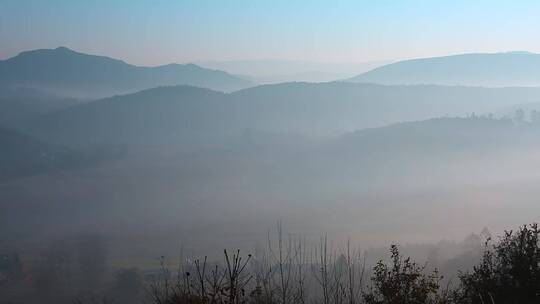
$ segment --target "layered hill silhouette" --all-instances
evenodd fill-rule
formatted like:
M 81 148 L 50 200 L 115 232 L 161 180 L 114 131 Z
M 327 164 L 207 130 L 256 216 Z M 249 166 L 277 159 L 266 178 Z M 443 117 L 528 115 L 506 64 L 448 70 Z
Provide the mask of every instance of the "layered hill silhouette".
M 15 88 L 0 90 L 0 125 L 15 128 L 25 125 L 30 121 L 42 115 L 48 114 L 62 109 L 71 106 L 83 103 L 85 100 L 70 98 L 59 96 L 31 88 Z
M 406 60 L 382 66 L 352 78 L 348 81 L 357 82 L 396 85 L 428 84 L 443 85 L 483 86 L 494 87 L 519 86 L 540 86 L 540 54 L 524 52 L 509 52 L 505 53 L 481 54 L 466 54 L 440 57 Z
M 388 185 L 392 184 L 395 190 L 401 187 L 444 187 L 466 183 L 507 182 L 510 177 L 506 175 L 510 168 L 518 169 L 518 175 L 529 176 L 533 171 L 528 160 L 533 158 L 540 146 L 536 139 L 540 134 L 540 123 L 517 123 L 511 119 L 496 119 L 485 117 L 443 117 L 418 121 L 399 123 L 388 126 L 361 130 L 353 132 L 319 143 L 315 149 L 311 148 L 304 149 L 300 157 L 285 161 L 287 165 L 275 170 L 294 171 L 286 173 L 299 180 L 314 178 L 320 181 L 321 185 L 341 187 L 346 184 L 353 185 L 352 189 L 368 191 L 388 189 Z M 522 157 L 527 161 L 517 160 L 508 166 L 501 163 Z M 310 172 L 318 172 L 317 177 L 310 177 Z
M 231 136 L 237 136 L 249 131 L 316 136 L 334 135 L 365 128 L 382 126 L 398 122 L 419 120 L 445 116 L 464 116 L 473 112 L 488 113 L 512 105 L 540 100 L 540 88 L 478 88 L 435 86 L 388 86 L 337 82 L 317 84 L 294 83 L 260 86 L 227 94 L 188 86 L 161 87 L 126 95 L 111 97 L 72 107 L 42 117 L 27 128 L 29 133 L 45 139 L 63 144 L 106 143 L 124 144 L 201 143 L 225 140 Z
M 198 141 L 206 134 L 223 128 L 219 121 L 228 118 L 221 115 L 220 110 L 227 107 L 222 105 L 224 93 L 196 87 L 183 86 L 163 87 L 146 90 L 132 94 L 111 97 L 72 107 L 42 117 L 35 122 L 33 132 L 42 135 L 48 141 L 64 144 L 78 143 L 83 144 L 94 143 L 119 144 L 142 143 L 165 143 L 176 138 L 184 140 L 188 137 Z
M 2 148 L 2 153 L 0 153 L 0 180 L 16 177 L 26 176 L 53 170 L 70 168 L 82 165 L 88 160 L 85 156 L 70 149 L 55 145 L 51 145 L 27 135 L 5 127 L 0 126 L 0 145 Z
M 159 86 L 170 85 L 189 85 L 208 88 L 220 91 L 232 91 L 252 86 L 250 82 L 231 75 L 222 71 L 206 69 L 193 64 L 171 64 L 154 67 L 144 67 L 131 65 L 122 61 L 102 56 L 98 56 L 79 53 L 65 47 L 60 47 L 55 49 L 42 49 L 23 52 L 16 56 L 0 62 L 0 86 L 12 88 L 17 87 L 26 87 L 49 91 L 62 95 L 80 97 L 101 97 L 132 92 Z
M 439 156 L 446 154 L 456 154 L 460 152 L 468 152 L 495 149 L 499 145 L 509 147 L 513 145 L 532 144 L 536 145 L 534 138 L 540 133 L 540 127 L 536 124 L 517 125 L 511 118 L 501 119 L 496 119 L 485 117 L 443 117 L 417 121 L 400 123 L 378 128 L 370 128 L 349 133 L 340 137 L 333 142 L 332 149 L 351 152 L 354 156 L 363 151 L 370 151 L 370 154 L 379 157 L 398 158 L 411 155 L 416 157 Z M 400 151 L 399 155 L 395 155 L 395 151 Z

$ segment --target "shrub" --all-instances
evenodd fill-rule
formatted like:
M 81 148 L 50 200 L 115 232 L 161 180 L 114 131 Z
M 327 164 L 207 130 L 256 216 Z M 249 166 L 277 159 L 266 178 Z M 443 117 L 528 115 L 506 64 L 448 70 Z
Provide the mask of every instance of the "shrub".
M 492 246 L 487 242 L 481 263 L 473 268 L 473 270 L 460 275 L 461 286 L 458 291 L 460 302 L 473 304 L 480 303 L 518 303 L 522 304 L 533 303 L 540 303 L 540 256 L 539 237 L 540 231 L 537 224 L 523 226 L 517 231 L 507 231 L 498 243 Z
M 432 273 L 428 275 L 424 274 L 425 267 L 420 267 L 409 258 L 402 258 L 396 245 L 392 245 L 390 250 L 391 254 L 391 265 L 385 264 L 382 260 L 377 263 L 373 270 L 372 285 L 369 291 L 364 293 L 363 297 L 366 304 L 404 304 L 413 303 L 417 304 L 422 303 L 445 303 L 445 296 L 439 294 L 441 276 L 439 276 L 436 270 Z

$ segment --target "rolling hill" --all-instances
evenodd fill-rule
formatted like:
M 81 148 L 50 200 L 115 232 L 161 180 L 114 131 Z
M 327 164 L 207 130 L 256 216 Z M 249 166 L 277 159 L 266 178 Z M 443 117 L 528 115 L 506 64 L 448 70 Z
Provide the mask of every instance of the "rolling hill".
M 0 90 L 0 125 L 17 129 L 27 124 L 34 119 L 42 115 L 48 114 L 62 109 L 68 107 L 80 104 L 88 100 L 75 99 L 73 98 L 67 98 L 30 88 L 15 88 L 13 89 L 6 89 Z
M 149 89 L 132 94 L 109 97 L 81 105 L 72 107 L 41 117 L 29 129 L 31 134 L 38 134 L 48 141 L 64 144 L 113 144 L 117 145 L 130 144 L 165 143 L 172 141 L 176 143 L 190 139 L 200 141 L 204 135 L 223 128 L 218 122 L 223 119 L 219 112 L 223 107 L 220 102 L 227 95 L 223 93 L 195 87 L 182 86 Z
M 63 144 L 111 143 L 116 144 L 200 144 L 221 142 L 232 136 L 239 136 L 249 130 L 273 133 L 296 134 L 311 136 L 328 136 L 365 128 L 378 127 L 398 122 L 419 120 L 447 116 L 465 116 L 470 113 L 489 113 L 508 106 L 540 100 L 540 88 L 478 88 L 435 86 L 387 86 L 336 82 L 319 84 L 299 83 L 290 83 L 260 86 L 227 94 L 188 86 L 162 87 L 131 94 L 107 98 L 76 106 L 47 115 L 34 122 L 28 129 L 29 133 L 51 141 Z
M 64 47 L 53 49 L 42 49 L 23 52 L 16 56 L 0 62 L 0 85 L 6 87 L 26 87 L 49 91 L 60 95 L 76 97 L 101 97 L 132 92 L 159 86 L 172 85 L 189 85 L 208 88 L 221 91 L 232 91 L 252 86 L 250 82 L 236 77 L 221 71 L 202 68 L 193 64 L 171 64 L 154 67 L 144 67 L 131 65 L 122 61 L 102 56 L 89 55 L 77 52 Z
M 351 82 L 374 83 L 392 85 L 405 85 L 424 84 L 495 87 L 524 86 L 540 86 L 540 54 L 524 52 L 506 52 L 508 53 L 478 54 L 467 54 L 429 58 L 425 58 L 401 61 L 379 67 L 350 79 Z
M 0 155 L 0 180 L 8 179 L 16 177 L 26 176 L 53 170 L 72 168 L 85 164 L 89 159 L 87 157 L 72 150 L 55 145 L 51 145 L 11 129 L 0 126 L 0 145 L 2 148 Z
M 314 220 L 328 223 L 327 229 L 345 227 L 354 233 L 361 222 L 361 231 L 393 235 L 398 224 L 412 223 L 419 227 L 443 221 L 463 221 L 462 208 L 473 206 L 474 215 L 488 216 L 492 219 L 511 216 L 516 204 L 528 205 L 537 213 L 538 175 L 537 171 L 540 127 L 530 125 L 518 126 L 507 120 L 495 120 L 484 118 L 441 118 L 363 130 L 305 145 L 298 140 L 287 146 L 273 143 L 256 150 L 235 145 L 229 151 L 209 149 L 199 153 L 183 154 L 170 146 L 141 153 L 130 153 L 126 158 L 112 164 L 64 174 L 53 173 L 12 182 L 0 192 L 0 202 L 20 201 L 37 209 L 48 206 L 43 213 L 32 213 L 23 219 L 43 218 L 44 227 L 31 223 L 23 227 L 29 231 L 53 231 L 56 226 L 78 228 L 83 224 L 118 233 L 146 232 L 150 239 L 167 228 L 194 225 L 205 227 L 230 215 L 250 229 L 271 224 L 286 206 L 288 219 L 298 217 L 303 225 Z M 381 217 L 391 225 L 388 231 L 381 232 L 373 216 Z M 216 230 L 205 230 L 209 242 L 215 241 Z M 199 241 L 200 231 L 187 230 L 184 238 L 190 240 L 188 231 Z M 337 212 L 344 221 L 323 221 Z M 11 214 L 27 210 L 11 206 L 6 213 Z M 497 206 L 496 213 L 485 213 L 486 205 Z M 523 190 L 534 195 L 530 201 L 522 198 Z M 258 140 L 267 141 L 261 133 L 252 133 Z M 524 185 L 515 186 L 523 180 L 529 181 Z M 518 141 L 518 135 L 530 134 Z M 440 214 L 436 219 L 426 214 Z M 245 224 L 248 218 L 256 224 Z M 18 229 L 19 221 L 12 225 Z M 194 91 L 190 94 L 206 94 Z M 156 218 L 160 226 L 155 228 Z

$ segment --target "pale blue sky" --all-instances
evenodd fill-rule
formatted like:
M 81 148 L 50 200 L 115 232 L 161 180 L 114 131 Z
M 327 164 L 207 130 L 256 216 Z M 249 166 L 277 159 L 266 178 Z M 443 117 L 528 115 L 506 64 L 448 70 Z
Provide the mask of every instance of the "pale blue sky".
M 516 50 L 540 52 L 540 1 L 499 1 L 495 0 L 441 1 L 357 1 L 274 0 L 270 1 L 198 0 L 191 1 L 173 0 L 137 1 L 133 0 L 0 0 L 0 58 L 12 57 L 22 50 L 67 46 L 76 50 L 120 58 L 134 64 L 154 65 L 172 62 L 186 62 L 206 60 L 274 59 L 294 59 L 339 62 L 358 62 L 421 57 L 470 52 L 492 52 Z

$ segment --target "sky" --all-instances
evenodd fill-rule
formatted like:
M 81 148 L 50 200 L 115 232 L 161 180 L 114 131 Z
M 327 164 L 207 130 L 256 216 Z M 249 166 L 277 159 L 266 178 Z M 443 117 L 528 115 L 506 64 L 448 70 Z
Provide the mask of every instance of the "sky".
M 137 65 L 156 65 L 174 62 L 179 63 L 214 60 L 247 60 L 270 59 L 304 60 L 322 62 L 363 62 L 415 58 L 474 52 L 530 51 L 540 53 L 540 1 L 469 1 L 417 1 L 357 0 L 353 1 L 283 0 L 260 1 L 254 0 L 239 1 L 235 0 L 155 0 L 151 1 L 123 0 L 0 0 L 0 59 L 9 58 L 25 50 L 65 46 L 81 52 L 111 56 Z

